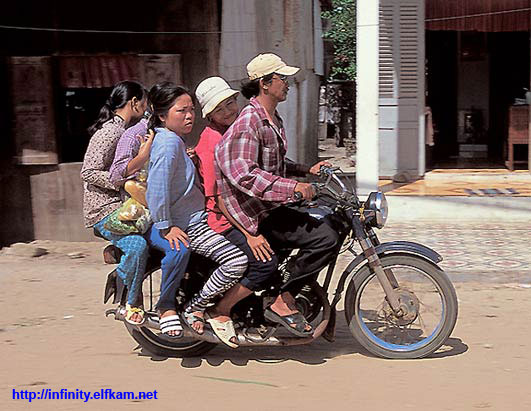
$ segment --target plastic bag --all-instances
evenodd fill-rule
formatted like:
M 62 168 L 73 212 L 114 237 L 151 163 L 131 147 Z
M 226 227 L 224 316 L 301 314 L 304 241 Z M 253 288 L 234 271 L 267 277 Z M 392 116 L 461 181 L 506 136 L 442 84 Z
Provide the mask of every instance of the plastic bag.
M 145 207 L 147 207 L 147 203 L 145 195 L 146 194 L 147 186 L 145 182 L 134 180 L 127 180 L 124 185 L 124 190 L 134 199 Z
M 126 235 L 135 233 L 137 234 L 140 232 L 136 226 L 134 221 L 120 221 L 118 217 L 120 210 L 120 208 L 111 213 L 104 224 L 104 228 L 108 230 L 114 234 L 122 235 Z
M 115 234 L 121 235 L 134 234 L 144 234 L 149 228 L 152 223 L 151 216 L 148 209 L 134 199 L 130 198 L 124 202 L 120 208 L 111 213 L 104 225 L 105 228 Z
M 147 209 L 139 202 L 133 198 L 129 198 L 129 199 L 125 201 L 119 209 L 118 217 L 120 221 L 133 221 L 137 220 L 141 217 L 147 213 Z

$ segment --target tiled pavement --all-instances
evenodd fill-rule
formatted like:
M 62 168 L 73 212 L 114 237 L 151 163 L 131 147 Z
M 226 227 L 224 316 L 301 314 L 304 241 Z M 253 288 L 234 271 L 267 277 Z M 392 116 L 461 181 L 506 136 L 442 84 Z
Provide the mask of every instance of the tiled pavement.
M 531 242 L 531 229 L 517 224 L 509 224 L 457 225 L 421 223 L 417 224 L 394 224 L 376 232 L 382 242 L 400 240 L 407 240 L 421 243 L 437 251 L 444 259 L 440 265 L 449 275 L 453 282 L 469 281 L 505 283 L 531 284 L 531 253 L 529 249 Z M 351 259 L 348 252 L 343 254 L 338 262 L 341 267 L 346 266 Z
M 390 180 L 380 180 L 379 185 L 390 202 L 394 200 L 390 224 L 377 232 L 381 241 L 406 240 L 418 242 L 436 250 L 443 258 L 442 267 L 454 282 L 468 281 L 523 284 L 527 286 L 531 285 L 531 229 L 530 225 L 531 203 L 531 175 L 528 169 L 511 172 L 501 169 L 438 169 L 428 172 L 423 179 L 407 183 L 394 183 Z M 344 148 L 337 148 L 329 141 L 320 141 L 319 156 L 339 166 L 346 172 L 355 172 L 352 161 L 346 157 Z M 340 256 L 336 270 L 336 277 L 353 257 L 347 252 Z M 453 220 L 451 224 L 446 223 L 447 216 Z M 462 202 L 467 208 L 456 208 Z M 421 214 L 425 220 L 418 221 Z
M 391 180 L 380 180 L 379 187 L 387 196 L 391 195 L 400 196 L 462 196 L 466 197 L 475 196 L 492 196 L 531 197 L 531 181 L 498 181 L 485 179 L 485 181 L 468 181 L 464 178 L 456 174 L 456 178 L 451 180 L 430 180 L 426 179 L 404 184 L 393 183 Z
M 395 183 L 390 180 L 380 180 L 379 187 L 386 195 L 407 196 L 461 196 L 465 197 L 486 196 L 531 197 L 531 174 L 526 169 L 513 172 L 503 169 L 447 169 L 437 169 L 427 172 L 423 179 L 406 183 Z

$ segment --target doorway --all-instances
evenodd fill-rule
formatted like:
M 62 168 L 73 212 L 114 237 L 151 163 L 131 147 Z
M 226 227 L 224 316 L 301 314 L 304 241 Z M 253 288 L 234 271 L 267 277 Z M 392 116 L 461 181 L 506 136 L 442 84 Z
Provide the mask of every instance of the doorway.
M 427 160 L 427 168 L 503 168 L 507 153 L 508 110 L 511 105 L 525 102 L 525 93 L 529 89 L 530 69 L 530 43 L 529 32 L 502 32 L 492 33 L 469 31 L 438 31 L 426 30 L 426 58 L 427 92 L 426 101 L 432 112 L 435 133 L 433 147 L 428 147 Z M 527 158 L 527 146 L 516 147 L 515 157 Z

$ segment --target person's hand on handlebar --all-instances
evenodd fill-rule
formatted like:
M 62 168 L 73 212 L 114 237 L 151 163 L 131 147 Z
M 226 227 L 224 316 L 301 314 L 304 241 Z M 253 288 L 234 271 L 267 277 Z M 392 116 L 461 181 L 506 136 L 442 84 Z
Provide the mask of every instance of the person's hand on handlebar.
M 309 173 L 315 175 L 319 175 L 320 170 L 322 166 L 331 167 L 332 167 L 332 164 L 327 161 L 321 161 L 317 163 L 310 168 Z
M 312 184 L 300 182 L 296 184 L 294 192 L 296 193 L 298 192 L 303 197 L 301 198 L 309 201 L 312 200 L 315 195 L 315 191 L 313 186 L 311 185 Z

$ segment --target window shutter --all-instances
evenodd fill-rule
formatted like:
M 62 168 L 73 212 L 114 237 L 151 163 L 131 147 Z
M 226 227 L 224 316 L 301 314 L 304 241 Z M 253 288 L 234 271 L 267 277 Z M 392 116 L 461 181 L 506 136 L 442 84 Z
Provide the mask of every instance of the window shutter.
M 418 11 L 419 7 L 418 2 L 411 2 L 403 1 L 400 5 L 399 26 L 400 38 L 400 88 L 399 97 L 405 97 L 418 98 L 419 89 L 419 65 L 423 63 L 419 61 L 419 30 L 419 15 Z
M 396 6 L 394 3 L 384 1 L 380 5 L 380 14 L 379 18 L 380 22 L 379 41 L 379 92 L 380 98 L 397 98 L 396 87 L 396 77 L 394 67 L 394 62 L 396 58 L 394 36 L 394 17 Z
M 380 0 L 379 55 L 379 81 L 380 175 L 391 177 L 400 172 L 406 171 L 413 175 L 422 175 L 424 171 L 424 36 L 424 0 Z

